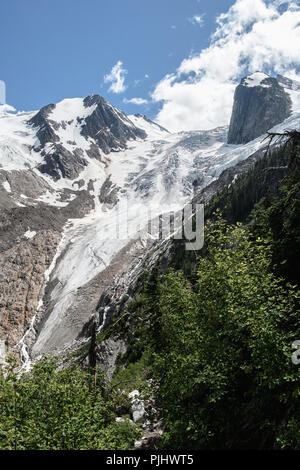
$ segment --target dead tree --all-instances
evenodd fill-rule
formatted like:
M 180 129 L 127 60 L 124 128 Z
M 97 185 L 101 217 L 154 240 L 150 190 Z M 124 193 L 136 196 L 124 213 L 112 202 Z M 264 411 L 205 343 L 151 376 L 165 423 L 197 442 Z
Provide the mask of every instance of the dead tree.
M 268 132 L 265 140 L 269 139 L 267 150 L 267 155 L 273 142 L 283 147 L 283 149 L 290 149 L 290 157 L 287 165 L 283 166 L 271 167 L 267 170 L 276 170 L 283 169 L 294 170 L 299 167 L 300 151 L 300 132 L 296 130 L 286 130 L 283 132 Z
M 89 361 L 89 368 L 90 372 L 94 375 L 96 374 L 97 351 L 96 336 L 96 323 L 94 320 L 91 327 L 91 339 L 89 351 L 88 355 Z

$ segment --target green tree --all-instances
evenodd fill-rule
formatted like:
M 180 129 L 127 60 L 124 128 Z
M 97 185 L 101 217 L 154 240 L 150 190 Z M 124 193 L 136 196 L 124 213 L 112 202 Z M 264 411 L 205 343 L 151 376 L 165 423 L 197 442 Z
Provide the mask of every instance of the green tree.
M 160 385 L 160 396 L 167 426 L 161 445 L 167 448 L 195 449 L 200 448 L 296 448 L 300 442 L 299 397 L 300 393 L 299 370 L 291 361 L 291 343 L 300 336 L 299 314 L 296 310 L 299 293 L 294 286 L 285 286 L 271 271 L 271 247 L 265 240 L 251 238 L 248 231 L 240 226 L 227 226 L 219 217 L 217 222 L 208 224 L 206 232 L 206 256 L 199 259 L 196 289 L 188 283 L 181 272 L 171 272 L 162 280 L 159 305 L 163 341 L 160 353 L 156 353 L 154 369 Z

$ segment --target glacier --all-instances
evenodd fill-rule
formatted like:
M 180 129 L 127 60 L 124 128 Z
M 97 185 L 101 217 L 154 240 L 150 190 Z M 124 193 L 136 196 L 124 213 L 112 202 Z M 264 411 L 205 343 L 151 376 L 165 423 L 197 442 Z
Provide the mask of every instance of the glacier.
M 228 126 L 205 131 L 192 131 L 171 133 L 140 115 L 124 117 L 120 112 L 115 115 L 127 125 L 145 131 L 146 138 L 129 138 L 126 148 L 114 148 L 108 153 L 100 150 L 100 158 L 92 158 L 88 152 L 91 144 L 96 144 L 96 140 L 81 134 L 85 119 L 93 114 L 96 105 L 84 106 L 82 98 L 63 100 L 47 117 L 56 130 L 60 143 L 70 151 L 75 148 L 82 149 L 87 163 L 78 176 L 82 188 L 94 199 L 94 207 L 82 217 L 68 219 L 63 229 L 60 243 L 50 266 L 44 274 L 44 286 L 37 308 L 37 313 L 44 309 L 44 318 L 37 330 L 34 315 L 29 327 L 36 337 L 29 354 L 26 332 L 19 343 L 22 359 L 26 368 L 32 358 L 36 358 L 45 353 L 57 352 L 69 347 L 76 342 L 84 324 L 88 319 L 86 312 L 79 312 L 78 317 L 70 318 L 79 291 L 83 289 L 116 261 L 119 254 L 133 240 L 141 247 L 146 246 L 144 231 L 138 230 L 147 226 L 149 218 L 181 210 L 193 197 L 194 193 L 202 189 L 218 178 L 223 171 L 266 147 L 266 134 L 244 145 L 227 145 Z M 62 208 L 75 201 L 78 194 L 74 191 L 74 179 L 64 177 L 54 180 L 49 174 L 39 172 L 39 166 L 51 148 L 52 143 L 46 143 L 44 150 L 39 150 L 40 143 L 35 128 L 27 123 L 36 113 L 17 113 L 3 112 L 0 117 L 0 168 L 6 172 L 30 170 L 45 182 L 46 190 L 35 198 L 22 197 L 23 206 L 41 204 Z M 300 127 L 300 112 L 294 112 L 290 117 L 271 130 L 277 132 Z M 118 236 L 118 227 L 124 218 L 135 228 L 129 236 Z M 20 196 L 13 191 L 8 181 L 2 185 L 16 205 L 20 205 Z M 23 237 L 31 240 L 37 232 L 29 226 Z M 72 330 L 61 332 L 62 323 L 72 321 Z M 108 193 L 100 197 L 106 182 Z M 68 191 L 67 196 L 62 200 L 63 191 Z M 106 197 L 113 192 L 114 198 Z M 122 208 L 126 206 L 126 214 Z

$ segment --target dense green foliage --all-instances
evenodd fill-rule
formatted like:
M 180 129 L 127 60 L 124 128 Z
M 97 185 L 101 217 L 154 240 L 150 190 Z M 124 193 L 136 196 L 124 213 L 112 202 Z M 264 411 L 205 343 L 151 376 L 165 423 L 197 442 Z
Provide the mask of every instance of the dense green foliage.
M 160 296 L 157 306 L 161 315 L 161 341 L 156 353 L 154 369 L 160 385 L 160 395 L 168 429 L 163 438 L 165 448 L 264 448 L 283 447 L 294 448 L 300 441 L 300 411 L 299 404 L 300 392 L 299 369 L 291 361 L 291 343 L 300 336 L 300 319 L 295 310 L 300 293 L 291 286 L 284 286 L 270 271 L 271 251 L 267 242 L 259 239 L 251 240 L 248 232 L 239 226 L 232 228 L 219 221 L 214 225 L 208 225 L 206 235 L 208 247 L 207 257 L 199 259 L 196 286 L 191 285 L 181 272 L 171 272 L 159 282 Z
M 153 275 L 147 283 L 141 296 L 129 306 L 132 332 L 129 336 L 129 349 L 123 359 L 124 363 L 139 364 L 144 350 L 152 351 L 151 366 L 159 388 L 158 394 L 166 423 L 166 430 L 159 444 L 162 449 L 277 448 L 298 448 L 300 441 L 300 380 L 299 367 L 291 362 L 291 343 L 300 337 L 299 290 L 273 274 L 272 245 L 267 238 L 254 238 L 252 232 L 240 225 L 230 226 L 218 217 L 216 221 L 206 225 L 206 254 L 198 259 L 197 271 L 192 280 L 181 271 L 173 270 L 162 276 Z
M 299 270 L 300 262 L 300 172 L 298 171 L 289 178 L 281 188 L 280 198 L 263 197 L 251 215 L 252 222 L 251 229 L 254 239 L 259 236 L 268 239 L 271 245 L 272 257 L 272 264 L 275 272 L 278 276 L 282 276 L 287 280 L 294 283 L 300 284 Z
M 96 383 L 94 376 L 78 368 L 68 368 L 58 371 L 56 361 L 44 360 L 36 364 L 30 374 L 24 374 L 19 378 L 16 372 L 16 363 L 12 360 L 0 374 L 0 449 L 60 450 L 97 449 L 125 449 L 132 448 L 135 440 L 140 434 L 138 427 L 128 421 L 119 423 L 115 421 L 116 411 L 126 400 L 117 392 L 108 393 L 102 376 L 98 372 Z

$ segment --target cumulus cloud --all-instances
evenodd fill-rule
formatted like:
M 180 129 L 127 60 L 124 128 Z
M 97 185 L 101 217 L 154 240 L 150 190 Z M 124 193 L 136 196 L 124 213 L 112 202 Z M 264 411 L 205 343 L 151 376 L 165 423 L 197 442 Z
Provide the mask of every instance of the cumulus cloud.
M 127 87 L 125 85 L 125 77 L 127 73 L 127 70 L 123 68 L 123 63 L 119 60 L 116 65 L 114 65 L 110 73 L 104 76 L 104 82 L 107 83 L 111 83 L 110 88 L 107 90 L 117 94 L 121 93 L 125 91 Z
M 216 31 L 212 36 L 210 46 L 198 53 L 183 60 L 175 73 L 165 76 L 156 86 L 152 95 L 153 101 L 162 102 L 162 107 L 155 119 L 162 125 L 175 131 L 186 129 L 205 129 L 228 124 L 231 112 L 234 90 L 241 77 L 256 71 L 263 71 L 270 74 L 275 73 L 280 73 L 299 80 L 300 54 L 300 8 L 299 1 L 265 0 L 236 0 L 229 10 L 218 17 L 216 21 Z
M 188 17 L 188 21 L 192 23 L 193 25 L 197 25 L 201 27 L 202 27 L 204 23 L 203 16 L 204 18 L 204 14 L 200 15 L 194 15 L 193 17 L 189 18 Z
M 7 104 L 0 104 L 0 116 L 7 113 L 15 113 L 17 112 L 15 108 Z
M 143 105 L 148 103 L 148 100 L 146 99 L 141 98 L 137 97 L 135 97 L 130 99 L 124 98 L 123 101 L 124 103 L 128 104 Z

